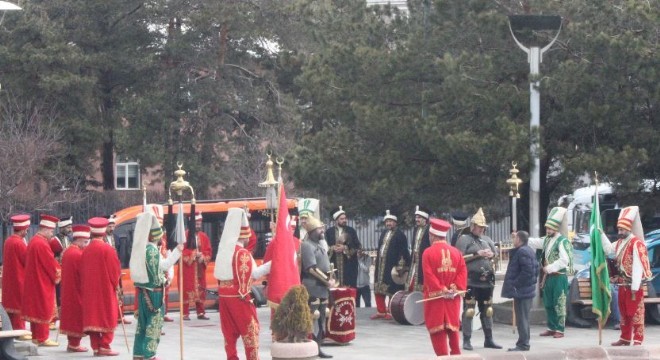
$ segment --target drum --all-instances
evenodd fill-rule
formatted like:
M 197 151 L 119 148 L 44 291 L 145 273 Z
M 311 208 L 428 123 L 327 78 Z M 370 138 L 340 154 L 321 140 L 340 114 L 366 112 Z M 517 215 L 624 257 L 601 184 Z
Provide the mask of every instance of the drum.
M 424 314 L 423 303 L 418 303 L 416 302 L 423 299 L 423 294 L 418 291 L 408 292 L 410 291 L 397 291 L 391 299 L 389 305 L 389 309 L 392 316 L 398 323 L 405 325 L 420 325 L 424 323 Z
M 356 288 L 335 288 L 330 290 L 330 295 L 328 307 L 330 311 L 329 315 L 326 319 L 326 337 L 338 343 L 346 344 L 355 338 L 355 327 L 356 323 L 355 308 Z

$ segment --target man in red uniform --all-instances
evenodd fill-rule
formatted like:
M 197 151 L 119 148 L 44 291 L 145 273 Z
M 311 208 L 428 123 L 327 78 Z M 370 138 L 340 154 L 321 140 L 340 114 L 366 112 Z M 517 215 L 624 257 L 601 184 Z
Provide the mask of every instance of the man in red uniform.
M 649 262 L 648 252 L 644 240 L 644 234 L 639 215 L 639 207 L 631 206 L 621 210 L 617 223 L 618 235 L 618 240 L 611 244 L 603 232 L 601 240 L 605 255 L 615 254 L 618 273 L 614 276 L 615 282 L 619 285 L 618 302 L 620 314 L 620 339 L 610 345 L 615 346 L 628 346 L 632 342 L 636 345 L 641 345 L 644 339 L 644 323 L 645 315 L 644 294 L 642 283 L 652 278 Z
M 431 219 L 429 233 L 431 246 L 425 250 L 422 256 L 422 261 L 424 276 L 424 296 L 427 300 L 424 304 L 424 314 L 426 326 L 430 334 L 433 347 L 436 355 L 440 356 L 449 354 L 454 355 L 460 354 L 459 334 L 460 320 L 460 296 L 457 296 L 459 291 L 464 291 L 467 287 L 467 269 L 462 254 L 458 250 L 447 243 L 446 236 L 451 225 L 446 221 L 439 219 Z M 450 353 L 447 349 L 447 338 L 449 338 Z
M 84 337 L 82 317 L 83 308 L 80 267 L 82 258 L 83 250 L 87 242 L 90 238 L 90 227 L 86 225 L 74 225 L 72 228 L 73 241 L 64 251 L 62 258 L 61 304 L 60 327 L 60 333 L 67 335 L 68 341 L 67 352 L 88 352 L 87 348 L 80 345 L 82 337 Z
M 22 302 L 22 316 L 24 320 L 29 321 L 34 343 L 40 346 L 59 346 L 57 342 L 49 339 L 49 324 L 56 314 L 55 285 L 59 283 L 61 278 L 61 269 L 48 242 L 52 237 L 59 218 L 50 215 L 42 214 L 40 220 L 38 232 L 32 238 L 27 246 L 27 250 Z
M 195 304 L 197 318 L 201 320 L 210 320 L 205 314 L 204 304 L 206 297 L 206 280 L 205 276 L 207 265 L 211 259 L 211 245 L 208 236 L 201 230 L 202 226 L 202 213 L 195 213 L 195 219 L 197 231 L 193 240 L 196 244 L 189 244 L 188 240 L 182 254 L 183 266 L 183 289 L 184 293 L 183 316 L 183 320 L 190 320 L 189 314 L 191 302 Z M 186 231 L 186 240 L 188 237 L 188 231 Z
M 88 222 L 91 232 L 91 242 L 83 251 L 80 269 L 81 273 L 82 301 L 85 305 L 83 313 L 83 332 L 90 336 L 90 342 L 95 356 L 118 356 L 118 352 L 112 350 L 110 346 L 114 337 L 114 330 L 117 326 L 118 308 L 117 290 L 121 273 L 119 261 L 114 248 L 104 241 L 108 219 L 100 217 L 93 217 Z
M 21 317 L 22 299 L 27 249 L 27 243 L 25 239 L 30 223 L 30 215 L 16 215 L 11 217 L 14 233 L 5 240 L 3 253 L 4 269 L 2 280 L 2 290 L 3 288 L 2 304 L 7 312 L 14 330 L 25 330 L 25 322 Z M 20 340 L 32 340 L 31 335 L 20 336 Z
M 70 237 L 73 221 L 71 216 L 64 216 L 57 222 L 58 233 L 50 239 L 49 243 L 55 257 L 61 266 L 61 261 L 64 250 L 69 246 L 71 242 Z M 59 320 L 59 316 L 61 304 L 61 284 L 56 284 L 56 293 L 57 313 L 49 325 L 49 330 L 56 330 L 56 321 Z
M 214 275 L 218 280 L 219 308 L 221 323 L 221 328 L 225 341 L 225 349 L 228 360 L 238 360 L 236 345 L 239 336 L 243 339 L 247 360 L 259 360 L 259 332 L 260 328 L 254 304 L 250 293 L 252 281 L 251 273 L 255 266 L 254 261 L 249 251 L 245 247 L 249 239 L 249 229 L 247 217 L 242 209 L 236 208 L 230 208 L 226 220 L 219 246 Z
M 256 234 L 252 229 L 250 226 L 250 236 L 247 244 L 245 248 L 252 254 L 256 248 L 258 241 Z M 249 208 L 246 204 L 243 208 L 248 218 L 248 223 L 252 215 L 251 214 Z

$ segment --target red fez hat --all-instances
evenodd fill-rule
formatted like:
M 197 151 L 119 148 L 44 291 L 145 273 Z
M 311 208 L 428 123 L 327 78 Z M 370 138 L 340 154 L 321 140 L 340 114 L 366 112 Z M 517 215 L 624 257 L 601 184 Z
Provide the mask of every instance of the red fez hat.
M 72 225 L 72 236 L 74 240 L 79 239 L 89 239 L 91 230 L 90 226 L 84 225 L 82 224 Z
M 39 226 L 42 227 L 51 229 L 55 229 L 57 224 L 59 220 L 57 217 L 50 215 L 45 214 L 41 214 L 40 217 L 40 221 Z
M 91 229 L 91 235 L 105 235 L 106 233 L 106 229 L 109 223 L 108 219 L 101 217 L 95 217 L 88 220 L 88 223 Z
M 10 218 L 13 224 L 13 227 L 14 231 L 20 231 L 29 228 L 31 216 L 30 215 L 24 214 L 18 214 L 20 215 L 15 215 Z
M 440 237 L 446 237 L 448 231 L 451 226 L 449 222 L 446 221 L 441 219 L 434 218 L 430 220 L 430 224 L 429 233 Z

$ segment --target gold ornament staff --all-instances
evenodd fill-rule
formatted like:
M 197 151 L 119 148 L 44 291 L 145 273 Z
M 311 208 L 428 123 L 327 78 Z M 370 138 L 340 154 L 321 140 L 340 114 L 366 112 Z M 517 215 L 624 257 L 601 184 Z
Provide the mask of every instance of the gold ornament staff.
M 186 175 L 186 171 L 182 169 L 183 164 L 181 162 L 177 162 L 178 169 L 173 174 L 178 178 L 170 184 L 168 194 L 169 195 L 168 204 L 173 206 L 172 194 L 173 190 L 178 196 L 179 212 L 177 218 L 177 220 L 183 216 L 184 211 L 183 204 L 183 196 L 185 191 L 188 190 L 191 194 L 191 206 L 194 206 L 196 202 L 193 187 L 186 181 L 182 178 Z M 178 260 L 179 264 L 179 279 L 178 283 L 179 291 L 179 306 L 180 314 L 183 314 L 183 256 Z M 180 359 L 183 360 L 184 347 L 183 332 L 183 316 L 180 316 L 179 322 L 180 328 Z M 176 233 L 183 236 L 177 236 L 178 243 L 185 243 L 185 230 L 177 228 Z M 180 223 L 177 221 L 177 225 L 183 227 L 185 221 L 181 221 Z

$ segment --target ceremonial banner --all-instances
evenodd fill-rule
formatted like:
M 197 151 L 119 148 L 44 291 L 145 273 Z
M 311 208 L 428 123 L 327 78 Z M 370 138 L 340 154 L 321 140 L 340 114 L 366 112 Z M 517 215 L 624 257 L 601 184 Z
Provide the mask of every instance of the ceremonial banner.
M 590 222 L 590 243 L 592 256 L 590 269 L 592 294 L 592 312 L 596 314 L 601 328 L 607 320 L 610 314 L 610 303 L 611 299 L 609 275 L 607 264 L 601 241 L 602 221 L 599 208 L 598 191 L 598 185 L 596 185 Z
M 279 203 L 276 230 L 275 236 L 269 246 L 272 257 L 271 270 L 268 279 L 267 295 L 268 301 L 271 306 L 279 304 L 286 293 L 292 286 L 300 284 L 300 272 L 295 258 L 296 248 L 295 239 L 287 223 L 288 215 L 288 210 L 284 186 L 280 182 Z

